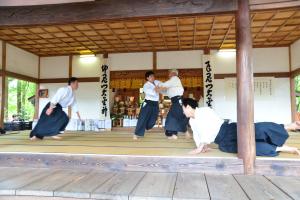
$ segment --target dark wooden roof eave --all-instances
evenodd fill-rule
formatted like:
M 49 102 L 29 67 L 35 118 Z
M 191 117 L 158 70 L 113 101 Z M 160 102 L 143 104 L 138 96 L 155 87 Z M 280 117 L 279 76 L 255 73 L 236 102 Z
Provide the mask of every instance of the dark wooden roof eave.
M 0 26 L 20 26 L 33 25 L 56 24 L 72 23 L 96 21 L 103 21 L 136 18 L 145 18 L 161 16 L 175 16 L 199 14 L 210 14 L 232 12 L 236 10 L 236 0 L 187 0 L 181 1 L 175 0 L 171 1 L 147 0 L 99 0 L 99 1 L 79 3 L 47 5 L 12 7 L 0 7 Z

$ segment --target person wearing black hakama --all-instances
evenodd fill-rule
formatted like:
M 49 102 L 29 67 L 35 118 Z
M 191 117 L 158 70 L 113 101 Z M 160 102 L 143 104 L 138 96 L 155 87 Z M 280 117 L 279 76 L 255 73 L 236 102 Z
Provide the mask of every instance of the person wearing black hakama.
M 42 139 L 45 137 L 51 137 L 55 139 L 62 139 L 56 135 L 63 133 L 69 121 L 69 117 L 67 115 L 62 109 L 71 106 L 74 112 L 77 113 L 79 119 L 81 119 L 79 114 L 75 97 L 74 91 L 78 89 L 78 83 L 77 78 L 73 77 L 69 79 L 68 87 L 63 87 L 59 89 L 51 100 L 44 108 L 38 121 L 36 125 L 30 134 L 30 139 L 33 140 L 37 139 Z
M 139 138 L 140 137 L 144 137 L 145 131 L 153 128 L 157 120 L 159 112 L 159 94 L 156 90 L 156 88 L 160 82 L 160 81 L 155 80 L 154 72 L 150 71 L 147 71 L 145 75 L 145 79 L 148 81 L 144 84 L 143 89 L 145 95 L 145 99 L 141 106 L 141 109 L 138 118 L 137 126 L 136 126 L 133 138 L 135 140 Z
M 169 70 L 169 80 L 159 85 L 159 90 L 162 94 L 166 95 L 170 98 L 172 103 L 169 112 L 168 112 L 165 124 L 165 135 L 170 139 L 177 139 L 177 136 L 178 132 L 184 132 L 186 133 L 186 137 L 189 138 L 190 136 L 187 130 L 188 120 L 188 118 L 183 114 L 182 105 L 182 98 L 184 90 L 181 81 L 178 76 L 178 71 L 175 69 L 171 69 L 173 70 Z
M 198 103 L 194 100 L 190 98 L 183 99 L 183 109 L 184 113 L 190 120 L 189 122 L 193 131 L 193 138 L 196 144 L 197 148 L 189 153 L 196 154 L 205 152 L 209 149 L 207 145 L 213 142 L 217 144 L 219 149 L 224 152 L 233 153 L 237 153 L 237 123 L 230 123 L 220 118 L 214 111 L 214 110 L 208 107 L 198 107 Z M 298 129 L 300 128 L 299 123 L 296 122 L 288 125 L 284 125 L 271 122 L 260 122 L 254 124 L 255 128 L 256 154 L 258 156 L 268 156 L 270 157 L 277 156 L 279 152 L 284 152 L 295 153 L 300 155 L 300 151 L 295 147 L 286 146 L 285 143 L 289 136 L 287 131 Z

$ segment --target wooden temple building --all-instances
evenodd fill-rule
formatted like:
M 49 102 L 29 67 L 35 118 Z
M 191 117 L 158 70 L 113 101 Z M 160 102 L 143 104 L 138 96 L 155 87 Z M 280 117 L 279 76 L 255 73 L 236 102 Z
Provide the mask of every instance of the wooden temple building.
M 4 127 L 7 121 L 8 87 L 8 77 L 36 84 L 34 116 L 33 121 L 38 119 L 42 109 L 47 104 L 58 88 L 64 86 L 70 77 L 78 77 L 80 85 L 76 95 L 79 109 L 86 123 L 84 128 L 78 126 L 75 114 L 70 107 L 66 111 L 71 119 L 62 141 L 47 140 L 32 142 L 28 139 L 29 131 L 9 131 L 0 137 L 0 199 L 190 199 L 300 199 L 300 157 L 296 155 L 282 154 L 275 158 L 256 157 L 254 131 L 254 122 L 269 121 L 285 124 L 300 119 L 297 109 L 295 81 L 300 74 L 300 0 L 60 0 L 10 0 L 2 0 L 0 4 L 0 66 L 1 104 L 0 127 Z M 169 105 L 167 99 L 161 98 L 160 115 L 155 129 L 149 132 L 143 140 L 136 142 L 131 139 L 142 93 L 140 89 L 144 82 L 144 73 L 152 69 L 159 80 L 167 80 L 167 69 L 177 68 L 185 89 L 184 96 L 194 98 L 205 103 L 207 91 L 205 85 L 206 67 L 205 62 L 210 61 L 214 86 L 212 93 L 213 107 L 220 116 L 238 122 L 238 155 L 220 152 L 214 143 L 210 152 L 192 157 L 186 153 L 196 146 L 192 139 L 187 140 L 181 135 L 177 141 L 167 141 L 163 134 L 163 124 Z M 100 81 L 102 63 L 109 66 L 109 117 L 100 120 L 101 110 Z M 300 148 L 300 134 L 292 131 L 287 143 Z M 96 128 L 95 123 L 103 124 Z

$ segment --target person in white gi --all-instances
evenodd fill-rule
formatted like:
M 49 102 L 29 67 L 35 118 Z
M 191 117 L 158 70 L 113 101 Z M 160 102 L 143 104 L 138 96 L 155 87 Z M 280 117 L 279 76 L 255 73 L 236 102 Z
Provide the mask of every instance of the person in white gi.
M 155 88 L 160 84 L 160 81 L 156 80 L 155 79 L 154 72 L 152 71 L 147 71 L 145 74 L 145 79 L 148 81 L 143 85 L 143 90 L 145 95 L 145 99 L 141 106 L 141 110 L 139 114 L 138 119 L 137 125 L 134 134 L 133 139 L 135 140 L 139 138 L 144 136 L 146 130 L 153 128 L 157 120 L 159 112 L 159 94 L 156 90 Z
M 167 115 L 165 126 L 165 135 L 170 139 L 177 139 L 177 136 L 178 132 L 185 132 L 187 138 L 190 138 L 189 132 L 187 131 L 188 119 L 183 113 L 182 106 L 182 99 L 184 91 L 180 78 L 178 76 L 178 70 L 174 69 L 170 69 L 172 70 L 169 70 L 169 80 L 165 82 L 160 84 L 158 88 L 157 86 L 157 91 L 159 91 L 163 94 L 168 96 L 171 100 L 172 104 L 169 111 Z
M 77 114 L 79 119 L 81 120 L 81 118 L 78 110 L 75 96 L 74 91 L 78 89 L 78 78 L 73 77 L 68 80 L 68 86 L 60 88 L 58 90 L 54 96 L 49 103 L 45 106 L 37 123 L 37 124 L 31 132 L 30 135 L 30 139 L 33 140 L 37 139 L 42 139 L 46 136 L 47 137 L 51 136 L 54 139 L 62 139 L 56 135 L 63 133 L 69 121 L 69 117 L 67 115 L 63 110 L 63 108 L 72 107 L 72 110 Z
M 237 153 L 237 123 L 234 122 L 230 123 L 220 118 L 212 108 L 208 107 L 198 107 L 198 102 L 190 98 L 185 98 L 183 101 L 183 110 L 185 115 L 190 118 L 189 122 L 193 132 L 193 138 L 197 147 L 189 153 L 192 154 L 197 154 L 206 152 L 210 150 L 208 146 L 211 143 L 216 143 L 221 151 L 231 153 Z M 300 128 L 299 122 L 295 122 L 287 125 L 279 124 L 271 122 L 259 122 L 254 124 L 255 129 L 256 151 L 256 156 L 277 156 L 279 152 L 286 152 L 300 155 L 298 148 L 285 145 L 286 140 L 289 136 L 287 131 L 292 131 Z

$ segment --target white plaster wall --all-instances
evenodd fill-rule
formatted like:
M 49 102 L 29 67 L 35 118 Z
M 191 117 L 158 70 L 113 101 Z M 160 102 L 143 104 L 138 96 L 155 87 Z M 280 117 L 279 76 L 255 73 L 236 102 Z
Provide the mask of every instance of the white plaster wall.
M 274 84 L 273 96 L 262 99 L 260 98 L 255 98 L 254 103 L 254 116 L 255 122 L 269 121 L 279 123 L 291 123 L 291 110 L 290 99 L 289 78 L 278 78 L 274 80 Z M 213 94 L 214 96 L 214 108 L 221 117 L 225 119 L 230 119 L 236 122 L 237 118 L 237 109 L 236 96 L 226 99 L 225 79 L 217 79 L 215 81 Z
M 78 106 L 79 111 L 81 115 L 82 119 L 98 119 L 100 115 L 100 94 L 99 85 L 101 85 L 97 82 L 92 82 L 88 83 L 81 83 L 79 84 L 79 88 L 76 92 L 76 98 Z M 72 113 L 72 118 L 77 118 L 77 114 L 73 112 Z
M 186 68 L 202 68 L 202 59 L 203 51 L 199 50 L 193 50 L 191 51 L 175 51 L 157 52 L 157 68 L 160 69 L 168 69 L 175 68 L 179 69 Z
M 100 68 L 103 62 L 102 55 L 95 55 L 97 56 L 91 59 L 87 58 L 80 58 L 80 56 L 73 56 L 73 62 L 72 66 L 73 66 L 72 72 L 72 76 L 79 77 L 99 77 L 100 75 Z
M 28 52 L 9 44 L 7 44 L 7 58 L 6 69 L 9 71 L 37 78 L 38 76 L 38 56 Z
M 279 47 L 277 48 L 254 48 L 252 54 L 253 52 L 253 68 L 255 73 L 272 72 L 289 72 L 289 52 L 288 47 Z M 215 73 L 221 74 L 232 73 L 236 73 L 236 52 L 226 52 L 212 51 L 213 58 L 215 59 Z
M 294 70 L 298 68 L 300 68 L 300 39 L 298 40 L 294 43 L 291 46 L 291 60 L 292 70 Z
M 255 110 L 254 117 L 256 122 L 261 121 L 272 121 L 280 123 L 287 123 L 291 121 L 290 91 L 289 78 L 276 78 L 273 83 L 274 91 L 273 96 L 265 99 L 257 98 L 254 99 Z M 288 47 L 281 47 L 279 48 L 257 48 L 253 49 L 253 62 L 254 72 L 262 73 L 263 72 L 288 72 L 289 68 Z M 225 79 L 217 79 L 214 83 L 214 108 L 223 118 L 235 120 L 236 122 L 237 114 L 236 96 L 226 100 L 225 89 Z M 214 70 L 216 74 L 236 73 L 236 57 L 235 52 L 231 52 L 221 53 L 217 51 L 212 51 L 213 58 L 215 62 Z
M 40 78 L 44 79 L 55 78 L 68 78 L 69 69 L 69 57 L 67 56 L 59 56 L 55 57 L 41 57 L 40 64 Z
M 144 52 L 140 53 L 123 53 L 113 54 L 109 54 L 109 61 L 111 68 L 112 71 L 133 70 L 143 70 L 150 69 L 150 71 L 153 67 L 153 53 L 151 52 Z

